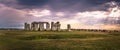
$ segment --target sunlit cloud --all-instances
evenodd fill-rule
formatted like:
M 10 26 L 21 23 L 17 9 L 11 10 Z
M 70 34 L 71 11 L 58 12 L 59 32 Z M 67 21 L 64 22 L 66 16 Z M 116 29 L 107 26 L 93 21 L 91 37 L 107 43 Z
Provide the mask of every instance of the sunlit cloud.
M 120 8 L 118 7 L 114 7 L 116 8 L 111 8 L 109 9 L 110 13 L 110 15 L 108 16 L 113 17 L 120 17 Z
M 61 17 L 65 16 L 65 13 L 63 12 L 57 12 L 56 15 Z
M 118 30 L 118 28 L 116 28 L 120 25 L 116 25 L 115 22 L 117 22 L 117 20 L 120 20 L 119 18 L 120 16 L 120 8 L 117 4 L 116 2 L 109 2 L 110 6 L 113 6 L 107 9 L 109 10 L 105 11 L 97 11 L 99 10 L 95 11 L 90 11 L 80 12 L 74 13 L 73 18 L 71 19 L 67 18 L 64 20 L 60 20 L 63 21 L 65 22 L 63 23 L 68 23 L 72 24 L 73 29 L 74 28 L 78 28 L 76 29 L 81 28 L 91 29 L 89 28 L 94 29 L 107 29 L 112 30 L 110 29 L 114 30 Z M 107 19 L 110 23 L 105 23 L 108 25 L 105 25 L 105 24 L 103 20 L 103 19 Z M 111 23 L 115 23 L 112 25 L 111 24 Z M 101 25 L 102 24 L 104 25 Z
M 82 17 L 91 17 L 91 18 L 107 18 L 107 17 L 120 17 L 120 7 L 119 6 L 115 6 L 116 7 L 108 8 L 108 11 L 85 11 L 85 12 L 78 12 L 78 13 L 76 13 L 75 18 L 82 18 Z M 113 5 L 116 5 L 116 3 L 112 2 L 111 4 Z M 110 4 L 110 3 L 109 3 Z
M 35 17 L 40 17 L 47 16 L 51 15 L 51 11 L 46 9 L 40 11 L 40 10 L 33 9 L 33 10 L 29 12 L 29 14 L 34 16 Z
M 93 11 L 89 12 L 90 11 L 86 12 L 78 12 L 75 17 L 79 18 L 77 17 L 81 18 L 79 17 L 88 17 L 95 18 L 93 17 L 98 18 L 103 18 L 107 16 L 107 13 L 104 11 Z

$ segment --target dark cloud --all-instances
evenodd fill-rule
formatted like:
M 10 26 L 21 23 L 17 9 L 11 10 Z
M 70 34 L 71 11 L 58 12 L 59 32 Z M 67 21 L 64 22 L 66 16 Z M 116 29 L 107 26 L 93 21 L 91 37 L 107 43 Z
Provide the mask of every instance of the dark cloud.
M 37 9 L 42 8 L 46 8 L 46 7 L 52 10 L 53 11 L 66 11 L 64 10 L 68 11 L 72 11 L 72 12 L 76 11 L 74 12 L 79 11 L 86 11 L 99 10 L 99 8 L 95 8 L 102 4 L 112 1 L 120 2 L 117 0 L 17 0 L 18 5 L 20 5 L 22 6 L 18 8 L 27 9 L 32 9 L 39 8 Z M 103 10 L 106 8 L 102 9 Z
M 0 3 L 3 3 L 9 6 L 19 9 L 42 9 L 46 8 L 51 10 L 54 11 L 72 11 L 72 12 L 76 11 L 74 12 L 79 11 L 86 11 L 99 10 L 99 8 L 95 8 L 102 4 L 112 1 L 120 2 L 119 0 L 9 0 L 11 1 L 7 0 L 1 0 Z
M 1 5 L 0 10 L 0 27 L 22 27 L 24 22 L 40 21 L 55 21 L 59 20 L 63 21 L 64 18 L 64 20 L 69 22 L 70 19 L 70 21 L 73 20 L 73 24 L 75 19 L 76 21 L 74 22 L 78 21 L 79 23 L 79 21 L 83 24 L 90 25 L 102 22 L 104 22 L 103 20 L 101 21 L 100 19 L 92 18 L 93 17 L 89 18 L 87 17 L 83 18 L 80 16 L 81 19 L 77 18 L 76 20 L 76 18 L 74 19 L 75 14 L 79 12 L 83 13 L 87 12 L 91 13 L 93 11 L 98 11 L 100 10 L 105 11 L 112 6 L 108 5 L 110 4 L 107 5 L 106 3 L 113 1 L 120 3 L 120 0 L 0 0 L 0 4 L 5 6 L 2 7 Z M 49 17 L 46 16 L 42 17 L 36 17 L 26 14 L 28 15 L 24 14 L 24 12 L 29 11 L 35 10 L 38 11 L 35 9 L 42 10 L 47 9 L 51 11 L 51 13 L 54 13 Z M 68 15 L 66 15 L 63 17 L 56 17 L 56 15 L 54 15 L 58 12 L 63 12 Z M 39 10 L 38 12 L 40 12 Z
M 28 6 L 39 6 L 47 4 L 50 0 L 16 0 L 19 2 L 17 3 L 23 5 Z

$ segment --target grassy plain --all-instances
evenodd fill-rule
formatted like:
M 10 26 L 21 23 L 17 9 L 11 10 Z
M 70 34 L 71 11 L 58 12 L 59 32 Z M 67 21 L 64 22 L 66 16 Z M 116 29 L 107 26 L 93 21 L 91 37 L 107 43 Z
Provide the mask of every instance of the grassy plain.
M 79 31 L 73 31 L 69 32 L 65 31 L 57 32 L 48 31 L 44 32 L 34 31 L 30 31 L 14 30 L 0 30 L 0 50 L 120 50 L 120 32 L 113 32 L 109 33 L 105 32 L 95 32 Z

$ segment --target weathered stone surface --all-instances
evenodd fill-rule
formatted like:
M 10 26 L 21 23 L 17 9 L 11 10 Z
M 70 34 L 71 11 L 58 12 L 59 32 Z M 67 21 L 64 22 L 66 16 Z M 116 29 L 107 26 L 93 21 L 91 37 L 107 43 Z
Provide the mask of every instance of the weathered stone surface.
M 51 22 L 51 29 L 53 32 L 55 28 L 54 27 L 55 23 L 54 25 L 54 22 Z
M 55 22 L 57 23 L 51 22 L 51 30 L 54 31 L 60 31 L 60 26 L 61 26 L 60 22 Z
M 32 22 L 31 25 L 31 29 L 35 31 L 38 31 L 39 27 L 38 22 Z
M 60 26 L 61 26 L 60 22 L 56 22 L 56 30 L 59 31 L 60 31 Z
M 40 22 L 39 23 L 39 29 L 40 31 L 44 31 L 44 23 Z
M 67 30 L 70 31 L 71 31 L 71 25 L 69 23 L 67 26 Z
M 26 23 L 24 23 L 24 29 L 26 30 L 30 30 L 30 24 Z
M 47 21 L 46 25 L 46 29 L 47 31 L 50 30 L 50 25 Z

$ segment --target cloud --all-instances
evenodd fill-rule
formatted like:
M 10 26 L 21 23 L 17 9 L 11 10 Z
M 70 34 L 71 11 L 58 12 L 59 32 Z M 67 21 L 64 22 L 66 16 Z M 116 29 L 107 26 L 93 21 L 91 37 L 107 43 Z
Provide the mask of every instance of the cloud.
M 93 1 L 89 0 L 73 0 L 75 1 L 71 0 L 9 0 L 11 1 L 7 0 L 0 0 L 0 3 L 2 3 L 8 6 L 13 7 L 19 9 L 34 9 L 39 8 L 37 9 L 41 8 L 40 9 L 48 8 L 53 11 L 68 11 L 72 12 L 81 11 L 88 11 L 97 10 L 95 9 L 100 10 L 97 8 L 96 7 L 100 5 L 108 2 L 113 1 L 113 0 L 91 0 Z M 115 1 L 117 0 L 114 0 Z M 83 6 L 84 5 L 86 6 Z
M 108 10 L 104 11 L 99 11 L 101 10 L 93 11 L 87 11 L 83 12 L 71 13 L 69 14 L 72 14 L 70 18 L 69 17 L 63 18 L 58 21 L 60 21 L 65 22 L 62 24 L 66 25 L 70 23 L 71 24 L 73 28 L 87 28 L 102 29 L 108 29 L 115 28 L 113 29 L 118 29 L 117 26 L 119 26 L 115 24 L 120 24 L 119 23 L 120 19 L 120 14 L 119 16 L 120 12 L 120 8 L 118 4 L 117 3 L 117 2 L 108 2 L 107 5 L 109 3 L 109 6 L 112 6 L 106 9 Z M 65 28 L 67 27 L 65 26 L 61 26 Z M 114 24 L 115 25 L 112 25 L 110 26 L 110 24 Z M 103 24 L 108 24 L 106 26 Z M 103 4 L 106 5 L 106 4 L 107 3 Z M 68 13 L 67 15 L 69 15 Z M 107 27 L 109 27 L 111 28 L 109 28 Z
M 39 5 L 40 6 L 45 4 L 50 1 L 48 0 L 17 0 L 18 4 L 28 6 L 36 6 L 34 5 L 38 6 Z
M 66 28 L 67 23 L 68 24 L 72 24 L 72 27 L 75 28 L 102 28 L 97 26 L 100 26 L 102 24 L 106 24 L 104 23 L 110 24 L 111 21 L 115 21 L 120 19 L 116 19 L 116 17 L 120 17 L 120 10 L 119 6 L 120 6 L 117 2 L 114 2 L 118 0 L 91 0 L 93 1 L 89 0 L 73 0 L 75 1 L 71 0 L 0 0 L 0 25 L 1 23 L 0 27 L 23 27 L 23 23 L 26 22 L 30 22 L 28 23 L 35 21 L 50 21 L 48 22 L 55 21 L 60 21 L 62 23 L 62 27 L 65 28 Z M 110 19 L 111 17 L 112 19 Z M 113 19 L 114 17 L 115 19 Z
M 33 11 L 29 11 L 29 14 L 35 17 L 40 17 L 47 16 L 51 15 L 51 11 L 46 9 L 40 11 L 35 9 L 31 10 Z
M 65 16 L 65 13 L 63 12 L 58 12 L 57 11 L 56 16 L 62 17 Z
M 24 18 L 26 14 L 27 13 L 21 10 L 19 10 L 9 7 L 8 7 L 2 4 L 0 4 L 0 27 L 19 27 L 23 25 L 21 25 L 22 23 L 23 22 L 27 19 Z

